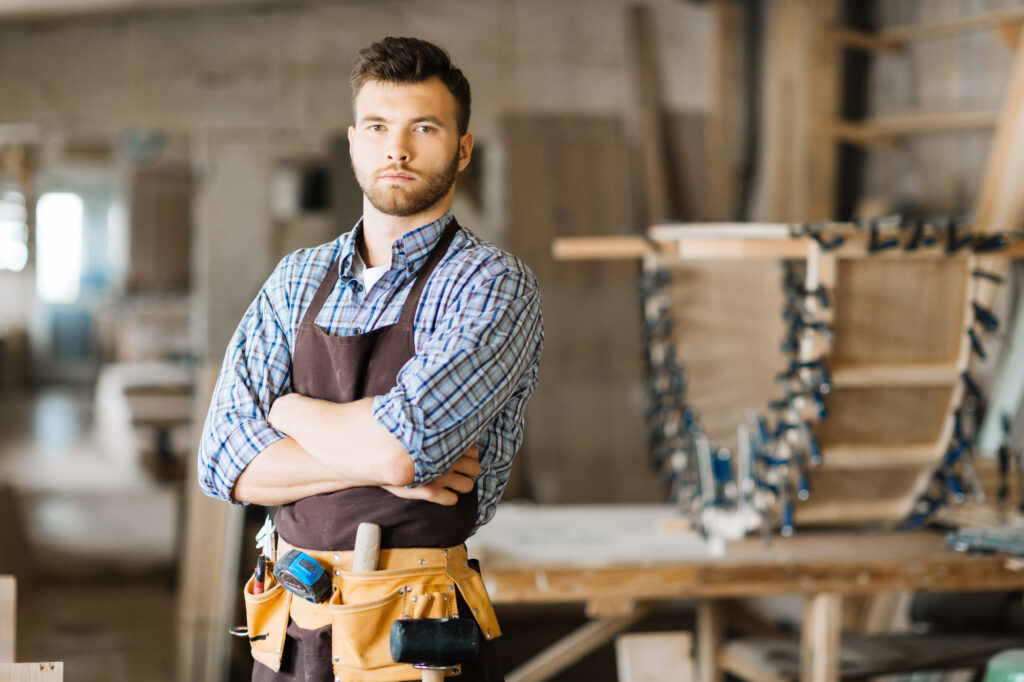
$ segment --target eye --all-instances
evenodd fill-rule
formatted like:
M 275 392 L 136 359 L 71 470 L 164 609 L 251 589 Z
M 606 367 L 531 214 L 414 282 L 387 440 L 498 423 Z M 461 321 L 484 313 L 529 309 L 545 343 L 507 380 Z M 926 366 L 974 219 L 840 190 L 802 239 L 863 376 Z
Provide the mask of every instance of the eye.
M 420 132 L 429 133 L 433 133 L 437 131 L 437 128 L 431 125 L 426 124 L 422 124 L 417 126 L 415 130 Z
M 367 130 L 371 132 L 382 132 L 386 129 L 384 125 L 379 123 L 375 124 L 371 124 L 367 126 Z

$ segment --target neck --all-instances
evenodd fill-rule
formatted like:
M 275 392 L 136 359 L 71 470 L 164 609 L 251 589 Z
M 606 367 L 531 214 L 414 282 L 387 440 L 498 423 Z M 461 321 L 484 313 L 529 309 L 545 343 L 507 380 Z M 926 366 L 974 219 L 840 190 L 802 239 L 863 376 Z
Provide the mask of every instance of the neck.
M 410 216 L 395 216 L 382 213 L 372 206 L 364 195 L 363 206 L 363 240 L 358 246 L 365 265 L 371 267 L 390 265 L 393 245 L 401 236 L 410 231 L 438 220 L 449 210 L 451 203 L 451 193 L 436 204 L 424 211 Z

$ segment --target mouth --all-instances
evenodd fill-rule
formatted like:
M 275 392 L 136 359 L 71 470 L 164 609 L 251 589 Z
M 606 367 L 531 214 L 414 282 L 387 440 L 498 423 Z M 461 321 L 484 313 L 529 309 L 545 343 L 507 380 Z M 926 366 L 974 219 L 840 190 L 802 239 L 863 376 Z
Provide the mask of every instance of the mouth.
M 399 171 L 386 171 L 378 175 L 378 179 L 385 182 L 400 183 L 412 181 L 416 179 L 414 175 Z

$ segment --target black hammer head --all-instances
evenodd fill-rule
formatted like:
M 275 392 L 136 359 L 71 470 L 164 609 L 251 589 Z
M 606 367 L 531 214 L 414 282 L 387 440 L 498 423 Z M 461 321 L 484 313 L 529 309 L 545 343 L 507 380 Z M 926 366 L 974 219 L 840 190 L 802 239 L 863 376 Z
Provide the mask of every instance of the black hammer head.
M 410 619 L 396 620 L 392 625 L 390 637 L 390 649 L 393 660 L 397 663 L 408 663 L 440 668 L 452 667 L 476 659 L 479 648 L 479 629 L 474 619 L 444 618 L 446 619 Z

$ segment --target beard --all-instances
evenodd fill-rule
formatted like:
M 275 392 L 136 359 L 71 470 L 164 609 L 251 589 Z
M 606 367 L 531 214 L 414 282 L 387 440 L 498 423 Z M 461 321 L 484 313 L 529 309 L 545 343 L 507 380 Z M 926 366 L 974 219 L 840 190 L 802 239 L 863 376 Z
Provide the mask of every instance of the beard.
M 383 214 L 400 217 L 412 216 L 429 209 L 445 196 L 454 184 L 459 162 L 459 153 L 458 148 L 450 163 L 443 169 L 430 173 L 417 173 L 419 181 L 408 187 L 400 185 L 391 185 L 381 186 L 375 182 L 374 173 L 361 171 L 353 162 L 352 166 L 358 184 L 372 206 Z M 393 170 L 403 171 L 402 166 Z

